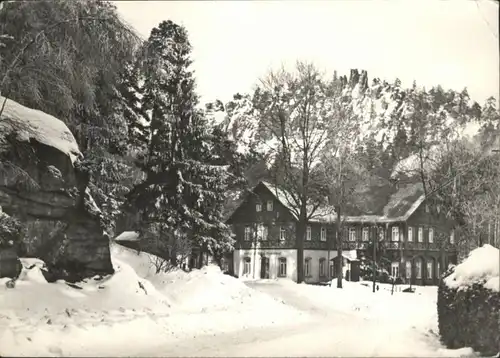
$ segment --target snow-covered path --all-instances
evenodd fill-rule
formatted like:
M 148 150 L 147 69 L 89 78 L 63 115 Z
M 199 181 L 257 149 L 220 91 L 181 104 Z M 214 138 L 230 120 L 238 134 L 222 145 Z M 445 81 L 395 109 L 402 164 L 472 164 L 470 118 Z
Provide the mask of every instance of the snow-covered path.
M 331 295 L 336 293 L 340 301 L 344 293 L 332 288 L 267 282 L 248 282 L 249 287 L 283 300 L 286 304 L 313 316 L 309 322 L 281 327 L 258 328 L 241 330 L 235 332 L 206 336 L 191 337 L 191 339 L 152 347 L 146 352 L 136 352 L 135 356 L 316 356 L 408 356 L 448 356 L 460 354 L 442 349 L 436 336 L 423 327 L 416 327 L 411 320 L 416 312 L 411 312 L 395 321 L 393 316 L 367 315 L 368 311 L 363 309 L 355 299 L 345 305 L 336 305 Z M 364 301 L 371 293 L 379 301 L 386 301 L 387 305 L 391 306 L 390 295 L 386 292 L 372 293 L 368 290 L 362 290 Z M 399 297 L 398 301 L 407 300 L 410 305 L 415 297 L 409 294 Z M 398 307 L 394 307 L 393 313 L 399 316 Z M 418 313 L 418 306 L 413 308 Z M 233 318 L 238 321 L 238 315 Z
M 269 280 L 254 282 L 245 282 L 223 274 L 218 267 L 210 266 L 189 273 L 179 270 L 168 273 L 156 274 L 151 272 L 150 256 L 113 244 L 112 255 L 115 273 L 110 277 L 89 279 L 71 286 L 63 281 L 48 283 L 42 274 L 43 262 L 35 259 L 23 259 L 23 270 L 14 288 L 7 288 L 4 279 L 0 280 L 0 356 L 236 356 L 379 356 L 386 357 L 417 356 L 436 357 L 471 356 L 471 349 L 444 350 L 437 337 L 436 287 L 417 287 L 416 293 L 390 292 L 390 287 L 380 284 L 380 291 L 373 293 L 368 282 L 345 282 L 344 289 L 293 283 L 287 280 Z

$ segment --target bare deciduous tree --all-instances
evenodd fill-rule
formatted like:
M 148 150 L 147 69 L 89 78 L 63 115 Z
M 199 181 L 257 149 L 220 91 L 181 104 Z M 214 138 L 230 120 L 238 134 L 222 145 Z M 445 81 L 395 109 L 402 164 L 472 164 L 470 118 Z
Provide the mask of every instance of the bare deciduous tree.
M 321 161 L 325 156 L 325 151 L 329 151 L 333 156 L 340 143 L 348 140 L 348 124 L 353 117 L 343 115 L 350 102 L 344 103 L 342 91 L 333 81 L 329 81 L 315 66 L 309 63 L 298 62 L 294 72 L 283 70 L 272 72 L 262 81 L 255 94 L 254 102 L 260 116 L 261 144 L 267 147 L 270 159 L 275 165 L 275 182 L 286 190 L 288 194 L 286 200 L 291 211 L 298 218 L 295 233 L 297 248 L 297 280 L 300 284 L 304 279 L 304 238 L 308 222 L 313 218 L 330 214 L 327 199 L 328 188 L 324 185 Z

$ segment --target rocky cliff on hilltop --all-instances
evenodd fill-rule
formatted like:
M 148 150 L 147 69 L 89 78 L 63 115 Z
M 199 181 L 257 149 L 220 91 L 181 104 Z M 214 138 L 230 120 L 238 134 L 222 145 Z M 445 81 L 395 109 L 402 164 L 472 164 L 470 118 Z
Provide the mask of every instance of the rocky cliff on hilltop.
M 476 134 L 481 126 L 481 107 L 469 97 L 467 91 L 444 90 L 439 86 L 426 90 L 415 85 L 410 88 L 403 88 L 399 80 L 392 83 L 375 78 L 370 81 L 367 72 L 353 69 L 348 76 L 334 77 L 342 89 L 343 96 L 349 97 L 354 111 L 358 116 L 360 129 L 359 140 L 361 148 L 370 142 L 385 148 L 392 147 L 396 149 L 396 155 L 401 159 L 411 154 L 412 148 L 423 132 L 427 141 L 438 143 L 443 137 L 454 138 Z M 266 130 L 259 127 L 259 118 L 254 108 L 253 97 L 249 94 L 236 94 L 232 100 L 224 104 L 219 101 L 207 104 L 207 113 L 212 125 L 221 127 L 236 144 L 239 152 L 247 154 L 250 148 L 265 153 L 270 146 L 265 144 Z

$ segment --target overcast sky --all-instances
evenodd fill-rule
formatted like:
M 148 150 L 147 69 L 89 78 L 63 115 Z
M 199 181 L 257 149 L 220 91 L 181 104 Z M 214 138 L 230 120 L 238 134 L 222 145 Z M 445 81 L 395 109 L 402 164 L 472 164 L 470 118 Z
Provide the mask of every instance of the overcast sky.
M 115 3 L 124 20 L 134 27 L 145 38 L 160 21 L 169 19 L 186 27 L 193 47 L 193 58 L 199 92 L 204 102 L 218 98 L 226 102 L 236 92 L 248 92 L 270 68 L 293 62 L 298 59 L 311 60 L 327 72 L 337 71 L 341 74 L 348 74 L 351 68 L 367 69 L 370 80 L 375 76 L 392 82 L 398 76 L 406 87 L 415 79 L 419 85 L 430 86 L 440 84 L 445 88 L 460 90 L 467 87 L 471 96 L 482 103 L 489 95 L 499 99 L 499 66 L 498 5 L 491 0 L 476 1 L 470 0 L 385 0 L 348 0 L 310 1 L 121 1 Z

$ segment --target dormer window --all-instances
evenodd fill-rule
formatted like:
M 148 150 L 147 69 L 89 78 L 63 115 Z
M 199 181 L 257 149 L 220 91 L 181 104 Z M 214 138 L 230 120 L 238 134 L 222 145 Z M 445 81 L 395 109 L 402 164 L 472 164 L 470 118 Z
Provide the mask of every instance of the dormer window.
M 256 206 L 256 212 L 260 212 L 262 211 L 262 207 L 261 203 L 257 203 Z
M 274 201 L 271 200 L 267 201 L 267 211 L 273 211 L 273 202 Z

